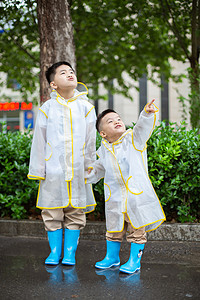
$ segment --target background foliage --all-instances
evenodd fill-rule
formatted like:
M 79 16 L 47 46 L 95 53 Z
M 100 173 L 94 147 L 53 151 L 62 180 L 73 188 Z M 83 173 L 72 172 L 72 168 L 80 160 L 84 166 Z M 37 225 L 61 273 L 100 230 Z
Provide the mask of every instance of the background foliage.
M 200 196 L 199 192 L 200 174 L 200 136 L 197 129 L 194 129 L 187 131 L 184 122 L 179 126 L 175 123 L 170 123 L 169 127 L 163 121 L 154 131 L 148 143 L 148 158 L 149 174 L 157 194 L 162 204 L 168 220 L 174 219 L 181 222 L 191 222 L 199 219 L 200 209 Z
M 27 176 L 28 172 L 29 159 L 32 137 L 29 132 L 23 134 L 20 132 L 13 132 L 1 130 L 0 135 L 0 187 L 1 185 L 0 194 L 0 217 L 10 217 L 14 219 L 20 219 L 27 218 L 31 213 L 31 211 L 35 206 L 38 182 L 34 181 L 28 180 Z
M 164 121 L 157 126 L 148 142 L 148 154 L 149 174 L 157 194 L 163 206 L 168 221 L 189 222 L 199 222 L 200 202 L 199 186 L 200 178 L 200 136 L 197 132 L 197 129 L 186 130 L 184 122 L 179 126 L 175 123 L 170 123 L 168 127 Z M 27 180 L 30 149 L 32 137 L 30 133 L 10 132 L 0 132 L 0 184 L 1 188 L 0 195 L 0 217 L 10 217 L 14 219 L 21 219 L 30 217 L 33 213 L 36 201 L 38 183 L 33 180 Z M 102 180 L 94 186 L 94 191 L 98 205 L 95 211 L 87 216 L 91 220 L 104 220 L 104 193 L 103 180 Z M 98 134 L 97 141 L 97 149 L 100 145 L 101 139 Z

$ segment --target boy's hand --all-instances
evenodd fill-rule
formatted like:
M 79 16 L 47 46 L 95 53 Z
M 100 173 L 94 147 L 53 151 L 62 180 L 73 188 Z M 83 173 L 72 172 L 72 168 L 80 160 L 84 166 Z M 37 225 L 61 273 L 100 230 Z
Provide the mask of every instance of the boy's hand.
M 155 113 L 155 111 L 156 111 L 154 106 L 152 105 L 155 100 L 154 98 L 151 102 L 147 103 L 147 105 L 145 107 L 145 111 L 148 113 Z
M 90 174 L 92 170 L 92 168 L 88 168 L 87 173 Z

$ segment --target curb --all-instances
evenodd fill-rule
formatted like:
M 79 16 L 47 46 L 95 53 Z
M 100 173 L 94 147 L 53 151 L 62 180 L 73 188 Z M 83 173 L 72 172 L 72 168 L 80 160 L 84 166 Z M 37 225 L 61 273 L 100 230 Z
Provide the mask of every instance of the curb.
M 200 242 L 200 224 L 185 224 L 175 223 L 173 224 L 163 223 L 157 230 L 147 233 L 147 239 L 151 241 L 177 241 Z M 0 235 L 5 236 L 11 236 L 41 238 L 47 238 L 47 236 L 43 224 L 41 220 L 5 220 L 0 220 Z M 87 221 L 86 227 L 81 231 L 81 239 L 98 240 L 105 240 L 105 236 L 106 230 L 105 222 L 95 221 L 97 222 Z

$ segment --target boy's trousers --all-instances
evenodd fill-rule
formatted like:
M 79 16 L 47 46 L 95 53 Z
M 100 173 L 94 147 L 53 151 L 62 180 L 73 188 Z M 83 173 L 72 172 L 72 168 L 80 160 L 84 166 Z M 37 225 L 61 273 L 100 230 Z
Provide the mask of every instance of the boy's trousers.
M 132 227 L 127 215 L 126 213 L 125 215 L 124 228 L 122 232 L 114 232 L 112 233 L 106 232 L 106 239 L 109 241 L 113 241 L 122 242 L 123 238 L 127 232 L 126 238 L 127 242 L 134 243 L 143 244 L 147 242 L 146 236 L 145 227 L 139 229 L 135 229 Z
M 58 229 L 65 228 L 72 230 L 77 230 L 82 229 L 85 227 L 86 223 L 86 219 L 85 212 L 81 209 L 77 209 L 70 206 L 69 206 L 65 208 L 51 209 L 43 209 L 41 213 L 45 228 L 46 231 L 54 231 Z

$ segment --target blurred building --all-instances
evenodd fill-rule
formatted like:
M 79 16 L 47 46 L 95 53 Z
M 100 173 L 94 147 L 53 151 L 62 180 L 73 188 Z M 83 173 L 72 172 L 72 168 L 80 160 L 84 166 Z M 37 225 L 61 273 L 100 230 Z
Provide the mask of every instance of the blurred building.
M 31 96 L 27 103 L 23 101 L 20 95 L 19 90 L 20 87 L 18 83 L 14 81 L 8 81 L 6 73 L 0 73 L 1 77 L 1 82 L 6 83 L 1 87 L 0 98 L 0 122 L 5 123 L 5 129 L 12 131 L 19 131 L 17 130 L 23 131 L 27 128 L 33 129 L 34 127 L 35 117 L 38 107 L 33 105 Z
M 134 82 L 124 73 L 124 77 L 127 82 L 133 82 L 131 83 L 139 88 L 139 92 L 134 88 L 130 89 L 130 93 L 134 101 L 132 101 L 119 94 L 115 95 L 108 94 L 109 101 L 99 100 L 97 106 L 99 112 L 107 108 L 111 108 L 118 112 L 124 121 L 126 125 L 132 125 L 132 122 L 136 122 L 141 111 L 146 104 L 146 103 L 155 98 L 155 103 L 159 109 L 159 119 L 162 120 L 167 120 L 167 121 L 180 123 L 184 118 L 189 125 L 189 111 L 188 113 L 189 106 L 187 101 L 185 101 L 186 109 L 186 113 L 183 117 L 183 113 L 182 106 L 179 100 L 180 95 L 187 98 L 189 93 L 189 81 L 184 77 L 181 83 L 176 83 L 171 80 L 168 82 L 166 82 L 163 76 L 160 82 L 157 78 L 155 78 L 162 86 L 162 88 L 155 84 L 150 81 L 148 81 L 145 74 L 138 82 Z M 173 60 L 172 64 L 174 72 L 174 76 L 182 73 L 187 74 L 187 69 L 189 66 L 189 64 L 184 64 Z M 106 94 L 106 92 L 101 86 L 100 90 L 100 94 Z M 117 84 L 114 80 L 113 85 Z

